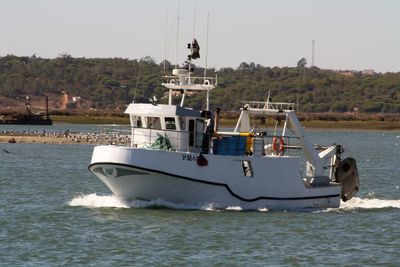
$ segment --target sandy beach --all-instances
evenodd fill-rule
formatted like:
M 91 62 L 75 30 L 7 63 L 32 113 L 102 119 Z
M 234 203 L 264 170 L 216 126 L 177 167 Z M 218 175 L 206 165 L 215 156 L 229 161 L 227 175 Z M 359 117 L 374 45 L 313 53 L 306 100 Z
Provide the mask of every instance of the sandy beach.
M 77 142 L 71 139 L 64 137 L 57 137 L 37 136 L 33 136 L 23 135 L 25 136 L 17 135 L 0 135 L 0 143 L 12 143 L 14 142 L 11 140 L 15 140 L 15 143 L 25 143 L 30 144 L 34 143 L 47 144 L 65 144 L 84 143 L 89 143 L 84 140 Z

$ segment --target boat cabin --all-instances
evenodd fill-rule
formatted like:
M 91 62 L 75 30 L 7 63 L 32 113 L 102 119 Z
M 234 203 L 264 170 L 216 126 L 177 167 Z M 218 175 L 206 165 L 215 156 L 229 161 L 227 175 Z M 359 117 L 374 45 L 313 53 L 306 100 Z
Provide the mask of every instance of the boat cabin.
M 199 153 L 207 150 L 209 137 L 207 133 L 207 120 L 211 117 L 209 112 L 203 112 L 189 108 L 175 105 L 133 103 L 128 106 L 125 113 L 130 115 L 131 131 L 131 146 L 136 147 L 142 147 L 169 150 L 183 151 Z

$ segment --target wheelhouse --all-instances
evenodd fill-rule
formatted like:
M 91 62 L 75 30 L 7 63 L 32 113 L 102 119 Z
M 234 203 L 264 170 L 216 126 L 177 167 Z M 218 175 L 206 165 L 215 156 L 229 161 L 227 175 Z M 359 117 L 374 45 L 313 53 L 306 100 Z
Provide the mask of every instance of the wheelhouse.
M 188 108 L 174 105 L 154 104 L 141 104 L 132 103 L 128 107 L 125 113 L 129 114 L 132 132 L 131 135 L 131 146 L 136 147 L 141 147 L 170 150 L 193 152 L 202 152 L 205 148 L 207 138 L 205 133 L 206 127 L 206 121 L 205 112 L 202 112 Z

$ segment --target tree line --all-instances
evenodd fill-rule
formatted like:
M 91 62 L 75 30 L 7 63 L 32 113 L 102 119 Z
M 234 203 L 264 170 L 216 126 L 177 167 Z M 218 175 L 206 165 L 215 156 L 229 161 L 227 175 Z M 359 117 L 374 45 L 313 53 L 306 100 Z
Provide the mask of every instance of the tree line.
M 356 111 L 370 113 L 400 113 L 400 72 L 394 73 L 385 73 L 365 74 L 361 72 L 324 70 L 316 67 L 306 67 L 306 63 L 300 60 L 296 67 L 265 67 L 259 64 L 242 62 L 237 68 L 222 68 L 218 70 L 218 87 L 211 92 L 210 109 L 220 108 L 229 111 L 237 111 L 241 101 L 266 101 L 269 93 L 274 102 L 290 102 L 298 104 L 300 111 L 307 112 L 351 112 Z M 62 90 L 87 100 L 94 109 L 107 109 L 124 108 L 129 102 L 147 102 L 154 96 L 166 103 L 164 95 L 166 91 L 161 85 L 163 75 L 172 73 L 173 65 L 168 61 L 157 64 L 150 56 L 134 60 L 119 58 L 74 58 L 67 54 L 63 54 L 53 59 L 40 58 L 34 55 L 29 57 L 20 57 L 12 55 L 0 57 L 0 94 L 5 97 L 14 98 L 24 95 L 37 96 L 43 96 L 47 94 L 61 94 Z M 200 93 L 186 97 L 186 102 L 190 107 L 199 108 L 204 107 L 204 94 Z M 204 70 L 199 67 L 194 69 L 201 76 Z M 216 69 L 209 69 L 207 73 L 213 73 Z

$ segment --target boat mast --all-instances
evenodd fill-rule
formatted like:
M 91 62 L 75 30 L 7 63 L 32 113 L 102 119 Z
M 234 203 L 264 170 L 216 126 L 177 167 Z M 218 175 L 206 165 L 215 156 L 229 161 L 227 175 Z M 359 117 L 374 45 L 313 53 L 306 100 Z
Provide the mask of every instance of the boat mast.
M 46 119 L 49 120 L 49 102 L 48 104 L 49 100 L 47 95 L 45 99 L 46 99 Z
M 193 64 L 192 60 L 194 60 L 200 57 L 199 51 L 200 47 L 195 37 L 196 10 L 196 6 L 194 11 L 193 32 L 193 39 L 186 47 L 191 51 L 186 61 L 185 62 L 186 64 L 184 68 L 179 68 L 178 61 L 178 55 L 176 58 L 176 62 L 175 67 L 172 71 L 172 76 L 164 75 L 162 85 L 169 89 L 169 94 L 168 105 L 172 105 L 172 95 L 173 91 L 180 90 L 182 94 L 181 99 L 180 106 L 183 106 L 187 90 L 188 91 L 206 91 L 206 110 L 209 110 L 209 92 L 216 87 L 217 83 L 217 73 L 214 78 L 210 77 L 206 77 L 207 71 L 207 55 L 206 58 L 206 67 L 203 76 L 197 77 L 192 77 L 193 71 Z M 179 40 L 179 13 L 178 11 L 177 22 L 177 43 Z M 207 44 L 206 49 L 208 54 L 208 14 L 207 21 Z M 176 50 L 176 56 L 178 53 Z
M 209 11 L 207 14 L 207 18 L 206 35 L 206 51 L 205 62 L 204 79 L 205 80 L 207 75 L 208 61 L 208 46 L 209 22 Z M 209 90 L 207 90 L 206 93 L 206 110 L 209 111 Z
M 164 46 L 164 61 L 163 65 L 164 77 L 166 74 L 166 67 L 167 51 L 167 46 L 168 30 L 168 12 L 166 15 L 165 35 Z
M 189 59 L 188 78 L 189 78 L 188 81 L 189 85 L 191 83 L 191 79 L 190 79 L 192 71 L 192 64 L 193 46 L 195 37 L 195 33 L 196 15 L 196 4 L 195 2 L 194 10 L 193 27 L 192 40 L 193 40 L 190 46 L 190 55 Z
M 176 56 L 175 65 L 175 69 L 178 69 L 178 52 L 179 34 L 179 23 L 180 5 L 180 1 L 178 1 L 178 6 L 177 23 L 177 27 L 176 44 Z M 172 105 L 172 88 L 169 88 L 169 92 L 168 105 Z
M 187 79 L 189 86 L 191 83 L 192 65 L 192 58 L 194 45 L 195 35 L 196 14 L 196 2 L 194 8 L 193 28 L 192 40 L 191 43 L 188 44 L 188 48 L 190 49 L 190 54 L 188 58 L 188 79 Z M 183 106 L 186 94 L 186 88 L 183 88 L 183 92 L 180 106 Z
M 176 45 L 176 58 L 175 67 L 177 70 L 178 66 L 178 52 L 179 36 L 179 23 L 180 7 L 180 1 L 178 1 L 178 6 L 177 23 L 177 28 Z

